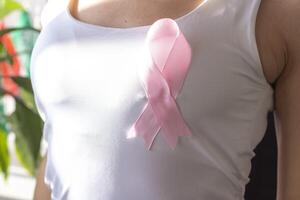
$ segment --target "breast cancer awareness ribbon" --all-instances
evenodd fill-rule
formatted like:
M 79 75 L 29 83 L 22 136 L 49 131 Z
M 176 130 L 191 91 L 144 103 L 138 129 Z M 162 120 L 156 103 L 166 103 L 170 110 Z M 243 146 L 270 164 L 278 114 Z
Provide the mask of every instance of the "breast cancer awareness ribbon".
M 181 113 L 180 109 L 175 100 L 181 89 L 191 61 L 192 52 L 189 44 L 180 30 L 176 22 L 170 18 L 161 18 L 151 25 L 147 33 L 145 47 L 145 51 L 143 60 L 145 68 L 139 70 L 139 76 L 146 94 L 148 101 L 137 119 L 127 133 L 127 138 L 141 136 L 148 147 L 149 151 L 161 127 L 164 138 L 172 149 L 175 149 L 177 142 L 177 137 L 186 135 L 187 136 L 192 134 Z

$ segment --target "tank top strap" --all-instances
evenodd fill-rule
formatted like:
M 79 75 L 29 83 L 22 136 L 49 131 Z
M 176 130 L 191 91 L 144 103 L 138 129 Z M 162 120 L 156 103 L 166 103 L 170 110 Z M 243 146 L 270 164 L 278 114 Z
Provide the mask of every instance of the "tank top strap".
M 61 2 L 59 2 L 55 0 L 48 0 L 44 5 L 41 11 L 40 16 L 40 21 L 42 28 L 44 27 L 57 16 L 62 12 L 66 9 L 65 8 L 68 4 L 68 0 L 65 0 Z
M 235 45 L 240 50 L 240 54 L 242 55 L 246 62 L 248 62 L 253 69 L 257 76 L 257 82 L 259 82 L 262 87 L 268 89 L 266 90 L 272 91 L 273 89 L 272 85 L 268 82 L 264 74 L 263 69 L 258 49 L 256 38 L 256 25 L 258 10 L 261 4 L 261 0 L 253 0 L 245 1 L 235 0 L 231 0 L 235 9 L 232 22 L 232 27 L 234 31 Z

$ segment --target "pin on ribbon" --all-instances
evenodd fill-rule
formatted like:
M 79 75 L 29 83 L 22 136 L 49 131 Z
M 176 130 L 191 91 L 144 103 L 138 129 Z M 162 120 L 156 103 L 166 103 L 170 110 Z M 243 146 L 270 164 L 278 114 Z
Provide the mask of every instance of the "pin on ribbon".
M 169 146 L 174 150 L 176 146 L 178 136 L 187 136 L 193 134 L 184 119 L 175 100 L 182 88 L 191 60 L 192 53 L 191 48 L 177 24 L 172 18 L 161 18 L 151 25 L 147 33 L 145 45 L 143 63 L 144 67 L 139 68 L 139 76 L 146 94 L 148 101 L 134 124 L 132 125 L 127 133 L 127 138 L 139 136 L 142 137 L 149 151 L 160 129 L 162 129 L 162 133 Z

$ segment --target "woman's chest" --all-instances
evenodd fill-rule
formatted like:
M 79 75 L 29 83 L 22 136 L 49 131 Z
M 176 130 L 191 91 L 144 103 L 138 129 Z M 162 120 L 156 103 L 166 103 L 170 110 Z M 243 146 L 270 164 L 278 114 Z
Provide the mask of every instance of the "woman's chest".
M 128 112 L 147 103 L 148 99 L 138 72 L 139 68 L 145 67 L 145 63 L 143 59 L 147 51 L 143 51 L 144 39 L 136 37 L 135 40 L 127 39 L 110 40 L 100 41 L 89 39 L 65 42 L 63 43 L 54 43 L 46 48 L 39 56 L 38 63 L 35 73 L 38 78 L 37 83 L 37 90 L 44 93 L 41 97 L 43 102 L 53 108 L 58 107 L 65 106 L 69 109 L 76 108 L 77 111 L 92 110 L 98 111 L 99 115 L 109 110 L 118 115 L 127 115 L 121 111 Z M 195 40 L 191 45 L 193 56 L 185 78 L 183 82 L 183 86 L 176 99 L 182 111 L 187 116 L 193 118 L 206 117 L 220 114 L 220 112 L 225 113 L 230 110 L 238 109 L 247 103 L 253 103 L 255 106 L 256 98 L 256 94 L 261 88 L 256 85 L 252 78 L 256 76 L 255 72 L 248 66 L 243 58 L 238 57 L 218 42 L 214 43 L 207 41 L 207 45 L 203 42 Z M 247 107 L 250 109 L 254 107 Z

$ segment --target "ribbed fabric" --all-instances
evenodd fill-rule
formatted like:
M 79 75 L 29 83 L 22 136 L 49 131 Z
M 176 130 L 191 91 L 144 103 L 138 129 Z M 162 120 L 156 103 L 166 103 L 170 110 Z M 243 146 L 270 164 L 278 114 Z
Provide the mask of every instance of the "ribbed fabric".
M 267 112 L 273 109 L 273 89 L 264 76 L 255 38 L 255 21 L 261 0 L 205 0 L 193 11 L 175 20 L 191 46 L 193 53 L 191 65 L 182 89 L 176 100 L 185 119 L 193 131 L 192 137 L 179 137 L 176 149 L 172 151 L 159 133 L 150 152 L 146 149 L 141 137 L 126 139 L 126 131 L 134 122 L 147 102 L 147 98 L 137 75 L 137 69 L 142 58 L 141 51 L 150 25 L 127 28 L 117 28 L 95 25 L 82 22 L 71 16 L 67 7 L 51 17 L 50 4 L 45 7 L 42 14 L 43 28 L 33 49 L 31 63 L 31 77 L 35 100 L 40 116 L 45 120 L 43 138 L 48 145 L 48 160 L 46 166 L 45 182 L 51 186 L 53 200 L 204 200 L 242 200 L 251 167 L 251 159 L 255 154 L 253 150 L 263 137 L 267 126 Z

